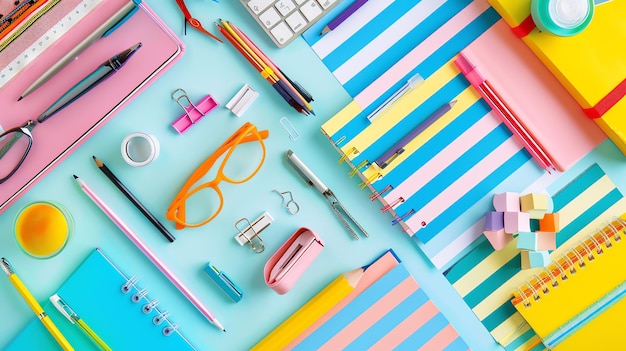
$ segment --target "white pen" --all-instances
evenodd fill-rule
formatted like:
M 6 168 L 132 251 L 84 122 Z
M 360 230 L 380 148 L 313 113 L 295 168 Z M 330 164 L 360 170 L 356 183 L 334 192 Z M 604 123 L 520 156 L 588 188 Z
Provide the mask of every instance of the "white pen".
M 316 188 L 324 197 L 331 207 L 336 216 L 356 241 L 359 239 L 358 235 L 350 225 L 351 222 L 366 237 L 370 237 L 365 230 L 352 216 L 345 208 L 330 189 L 304 164 L 292 150 L 288 150 L 286 154 L 288 162 L 307 183 L 308 185 Z
M 424 80 L 419 73 L 415 74 L 415 75 L 408 79 L 407 83 L 386 100 L 372 112 L 366 117 L 371 123 L 379 115 L 385 110 L 390 107 L 398 100 L 407 93 L 424 82 Z

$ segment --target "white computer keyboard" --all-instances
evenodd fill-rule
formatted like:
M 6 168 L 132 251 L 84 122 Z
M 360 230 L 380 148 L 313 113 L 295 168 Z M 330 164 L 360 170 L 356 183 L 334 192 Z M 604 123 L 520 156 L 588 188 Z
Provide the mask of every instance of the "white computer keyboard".
M 243 5 L 259 24 L 277 46 L 282 48 L 320 19 L 329 11 L 343 0 L 240 0 Z

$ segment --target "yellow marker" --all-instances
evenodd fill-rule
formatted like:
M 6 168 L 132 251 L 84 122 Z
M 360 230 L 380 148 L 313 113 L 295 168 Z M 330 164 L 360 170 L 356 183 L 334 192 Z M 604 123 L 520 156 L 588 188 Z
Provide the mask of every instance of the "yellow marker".
M 53 322 L 20 279 L 13 271 L 8 261 L 2 257 L 0 265 L 10 281 L 41 322 L 62 348 L 64 351 L 74 350 L 67 340 Z
M 314 323 L 321 317 L 335 306 L 350 293 L 353 291 L 363 275 L 364 269 L 359 268 L 342 274 L 338 277 L 269 334 L 252 348 L 252 350 L 279 350 L 284 348 L 298 336 Z
M 60 313 L 64 315 L 71 323 L 77 325 L 101 350 L 108 351 L 112 351 L 112 349 L 96 334 L 76 312 L 57 294 L 51 296 L 50 300 Z

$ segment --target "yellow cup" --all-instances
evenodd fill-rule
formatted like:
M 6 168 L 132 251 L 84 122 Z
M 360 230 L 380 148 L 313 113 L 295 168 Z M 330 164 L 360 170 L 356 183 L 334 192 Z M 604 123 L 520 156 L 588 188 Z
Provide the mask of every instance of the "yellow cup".
M 21 209 L 17 215 L 14 222 L 14 231 L 17 244 L 26 254 L 35 258 L 42 259 L 54 257 L 63 250 L 73 236 L 74 222 L 70 212 L 64 207 L 57 203 L 46 201 L 38 201 L 30 204 Z

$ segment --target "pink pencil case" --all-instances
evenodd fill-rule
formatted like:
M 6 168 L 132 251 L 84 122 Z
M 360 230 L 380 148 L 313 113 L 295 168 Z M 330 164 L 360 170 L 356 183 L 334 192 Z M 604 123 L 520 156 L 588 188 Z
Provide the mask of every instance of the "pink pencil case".
M 290 290 L 323 249 L 324 244 L 317 234 L 310 229 L 302 227 L 297 230 L 270 258 L 267 262 L 264 268 L 264 275 L 265 283 L 279 294 L 284 294 Z

